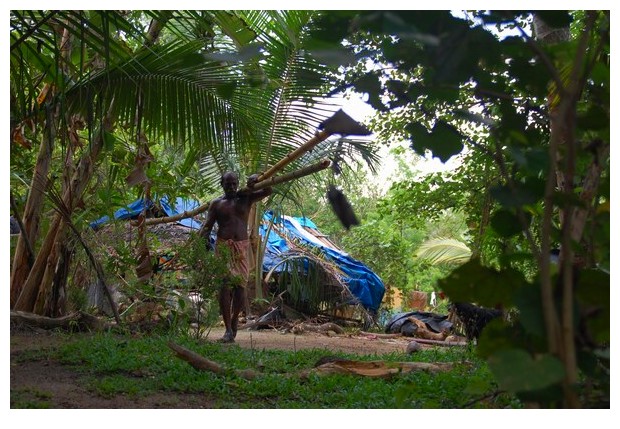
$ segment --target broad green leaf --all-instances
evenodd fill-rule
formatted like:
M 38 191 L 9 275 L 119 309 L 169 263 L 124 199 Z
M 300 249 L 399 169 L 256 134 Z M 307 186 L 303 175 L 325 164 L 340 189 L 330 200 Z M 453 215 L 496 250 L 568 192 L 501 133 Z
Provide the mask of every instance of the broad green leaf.
M 602 85 L 608 85 L 610 80 L 610 70 L 609 65 L 601 62 L 597 62 L 594 66 L 590 75 L 593 80 L 595 84 Z
M 519 289 L 515 295 L 515 304 L 519 312 L 518 321 L 523 327 L 527 333 L 542 338 L 546 338 L 542 305 L 541 300 L 541 293 L 539 288 L 533 285 L 529 285 Z
M 519 166 L 523 167 L 526 171 L 532 175 L 535 175 L 540 172 L 548 170 L 549 158 L 547 149 L 543 147 L 527 147 L 512 145 L 507 148 L 507 149 L 511 157 Z
M 610 315 L 611 311 L 610 298 L 610 275 L 598 269 L 588 269 L 580 272 L 576 282 L 575 296 L 582 311 L 581 317 L 585 317 L 585 322 L 590 334 L 599 342 L 608 342 L 610 339 L 610 330 L 611 322 Z M 586 312 L 590 313 L 587 317 L 583 316 Z
M 486 325 L 478 341 L 477 348 L 477 354 L 486 359 L 501 350 L 518 349 L 528 350 L 531 352 L 546 352 L 547 344 L 544 338 L 531 335 L 526 331 L 517 323 L 507 323 L 500 319 L 495 319 Z
M 506 307 L 512 305 L 514 293 L 526 283 L 522 274 L 515 270 L 510 268 L 500 271 L 480 265 L 479 259 L 474 259 L 457 268 L 446 278 L 439 281 L 438 285 L 449 297 L 453 302 L 475 302 L 483 306 L 492 308 L 500 304 Z
M 578 114 L 577 119 L 578 123 L 577 125 L 581 128 L 589 130 L 600 130 L 605 128 L 609 128 L 610 124 L 610 119 L 608 113 L 604 109 L 599 106 L 595 104 L 590 104 L 587 111 L 582 114 Z
M 500 388 L 516 393 L 540 390 L 548 387 L 561 381 L 564 376 L 564 368 L 561 362 L 556 357 L 549 355 L 539 355 L 534 358 L 522 349 L 509 349 L 507 350 L 501 350 L 490 356 L 488 360 L 489 366 L 498 381 Z
M 451 157 L 460 153 L 464 147 L 461 134 L 452 126 L 439 121 L 429 133 L 425 127 L 418 123 L 411 123 L 406 126 L 406 130 L 410 133 L 410 137 L 412 141 L 412 146 L 417 153 L 422 154 L 428 149 L 437 157 L 443 162 L 447 162 Z
M 515 183 L 513 188 L 504 185 L 496 186 L 490 189 L 491 195 L 503 206 L 507 208 L 514 208 L 533 204 L 542 199 L 544 192 L 544 181 L 533 178 L 528 178 L 522 183 Z
M 231 83 L 225 83 L 217 86 L 216 89 L 217 94 L 222 98 L 227 100 L 231 99 L 237 86 L 238 85 L 234 82 L 229 82 Z
M 113 133 L 110 133 L 106 131 L 103 131 L 103 136 L 104 148 L 106 151 L 110 151 L 114 149 L 115 143 L 117 139 Z
M 355 81 L 354 86 L 357 91 L 363 93 L 367 93 L 369 98 L 368 103 L 374 108 L 380 110 L 386 110 L 380 97 L 382 90 L 381 83 L 379 79 L 379 75 L 376 73 L 368 73 L 363 76 Z
M 505 209 L 501 209 L 494 213 L 491 219 L 491 225 L 496 232 L 501 236 L 507 238 L 515 235 L 520 233 L 523 229 L 517 216 L 512 212 Z
M 467 245 L 460 241 L 448 238 L 438 238 L 425 241 L 418 249 L 415 256 L 419 259 L 426 260 L 432 264 L 460 264 L 469 261 L 471 255 L 471 251 Z

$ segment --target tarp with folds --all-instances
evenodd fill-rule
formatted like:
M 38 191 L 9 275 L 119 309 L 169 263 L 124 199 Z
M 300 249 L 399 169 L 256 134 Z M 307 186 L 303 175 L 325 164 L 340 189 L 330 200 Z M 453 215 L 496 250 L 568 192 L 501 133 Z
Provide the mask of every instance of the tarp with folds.
M 390 319 L 386 325 L 385 332 L 390 333 L 401 333 L 407 336 L 413 336 L 417 327 L 408 319 L 411 317 L 424 322 L 429 329 L 437 333 L 440 333 L 445 330 L 450 330 L 452 327 L 452 322 L 448 321 L 448 316 L 429 312 L 415 311 L 405 312 L 396 314 Z
M 343 281 L 352 293 L 364 307 L 370 310 L 377 311 L 382 300 L 385 290 L 382 280 L 367 266 L 336 247 L 326 236 L 321 234 L 316 226 L 310 219 L 280 215 L 275 217 L 271 212 L 266 212 L 259 230 L 262 238 L 268 234 L 266 250 L 263 260 L 263 271 L 267 272 L 273 269 L 277 272 L 286 268 L 286 264 L 282 263 L 281 255 L 289 250 L 288 242 L 281 234 L 285 234 L 290 238 L 294 238 L 306 245 L 316 248 L 329 260 L 336 264 L 343 273 Z
M 307 245 L 319 250 L 327 259 L 336 264 L 343 273 L 343 281 L 352 293 L 366 309 L 377 311 L 379 307 L 385 292 L 384 284 L 378 276 L 367 266 L 336 247 L 325 235 L 321 234 L 317 227 L 310 219 L 303 217 L 275 216 L 270 212 L 266 212 L 259 230 L 261 236 L 263 240 L 269 231 L 263 262 L 263 271 L 268 272 L 273 269 L 276 273 L 286 268 L 286 264 L 282 264 L 281 254 L 289 250 L 287 240 L 280 234 L 284 234 L 288 237 L 297 239 Z M 192 210 L 200 205 L 197 201 L 186 199 L 178 198 L 172 205 L 166 196 L 159 199 L 160 206 L 167 216 L 171 216 Z M 114 212 L 114 219 L 132 219 L 139 215 L 144 208 L 148 209 L 153 206 L 153 202 L 140 199 Z M 191 218 L 187 218 L 176 222 L 191 229 L 197 229 L 201 228 L 201 222 Z M 96 229 L 111 220 L 108 215 L 90 223 L 91 228 Z

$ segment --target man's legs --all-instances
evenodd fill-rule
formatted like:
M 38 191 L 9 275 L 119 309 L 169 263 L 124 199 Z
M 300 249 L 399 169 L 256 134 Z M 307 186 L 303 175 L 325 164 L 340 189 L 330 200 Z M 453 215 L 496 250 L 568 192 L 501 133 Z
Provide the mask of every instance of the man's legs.
M 233 288 L 232 295 L 232 307 L 231 324 L 232 336 L 233 340 L 236 337 L 238 324 L 238 318 L 241 311 L 245 305 L 245 288 L 237 286 Z
M 219 300 L 220 312 L 221 312 L 225 327 L 225 332 L 224 336 L 219 340 L 222 342 L 234 342 L 234 337 L 233 332 L 231 328 L 231 290 L 229 286 L 223 285 L 220 290 L 219 296 Z

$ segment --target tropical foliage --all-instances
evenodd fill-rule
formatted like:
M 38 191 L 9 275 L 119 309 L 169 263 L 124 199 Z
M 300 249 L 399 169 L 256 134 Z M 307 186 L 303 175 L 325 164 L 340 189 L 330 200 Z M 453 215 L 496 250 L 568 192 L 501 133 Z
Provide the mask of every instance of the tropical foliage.
M 330 112 L 317 98 L 351 89 L 364 94 L 379 113 L 370 125 L 381 142 L 408 140 L 414 153 L 431 154 L 445 162 L 458 155 L 461 165 L 450 174 L 405 177 L 380 198 L 353 180 L 346 184 L 337 170 L 278 189 L 269 204 L 280 206 L 301 202 L 317 182 L 322 187 L 339 179 L 354 192 L 353 202 L 363 209 L 363 225 L 337 237 L 376 268 L 388 283 L 407 286 L 424 278 L 454 300 L 511 310 L 518 316 L 511 324 L 491 324 L 480 339 L 477 350 L 488 362 L 501 387 L 541 406 L 578 407 L 592 403 L 584 388 L 591 385 L 604 403 L 609 394 L 610 144 L 610 11 L 490 11 L 453 14 L 447 11 L 234 11 L 11 11 L 11 209 L 24 222 L 11 267 L 11 308 L 49 315 L 61 314 L 74 241 L 88 220 L 110 212 L 130 195 L 150 197 L 152 193 L 185 194 L 207 199 L 216 191 L 220 172 L 231 168 L 247 174 L 264 169 L 312 136 L 316 127 Z M 342 159 L 360 158 L 373 168 L 377 147 L 343 137 L 326 141 L 290 168 L 327 156 L 343 166 Z M 457 267 L 433 265 L 419 257 L 431 238 L 455 238 L 472 250 L 467 262 Z M 135 256 L 137 278 L 149 279 L 149 249 L 143 224 Z M 303 210 L 327 215 L 322 205 Z
M 349 47 L 359 60 L 341 85 L 368 94 L 369 103 L 390 118 L 382 122 L 384 131 L 411 140 L 411 148 L 421 154 L 429 151 L 444 161 L 464 151 L 471 159 L 451 184 L 437 181 L 406 185 L 412 198 L 402 200 L 420 213 L 437 212 L 436 208 L 457 205 L 473 216 L 472 203 L 478 213 L 467 222 L 474 237 L 473 258 L 439 285 L 454 301 L 472 301 L 488 306 L 519 309 L 518 322 L 487 332 L 479 344 L 503 386 L 531 400 L 550 405 L 580 406 L 579 388 L 583 376 L 599 378 L 601 389 L 608 388 L 609 296 L 609 210 L 609 11 L 519 13 L 486 11 L 458 17 L 446 11 L 334 12 L 324 15 L 314 36 L 323 43 Z M 515 364 L 527 370 L 521 382 L 515 382 L 511 375 Z M 552 251 L 561 248 L 559 274 L 552 269 Z M 589 326 L 589 342 L 576 327 Z M 510 36 L 500 32 L 507 28 L 515 30 Z M 497 251 L 490 256 L 488 241 Z

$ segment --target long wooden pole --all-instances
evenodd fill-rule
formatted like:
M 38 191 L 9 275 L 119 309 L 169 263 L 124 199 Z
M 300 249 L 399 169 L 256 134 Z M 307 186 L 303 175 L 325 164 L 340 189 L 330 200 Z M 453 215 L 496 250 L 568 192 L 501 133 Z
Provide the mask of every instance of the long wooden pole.
M 267 187 L 271 187 L 276 185 L 294 180 L 317 172 L 327 168 L 331 165 L 331 161 L 327 159 L 323 159 L 318 163 L 281 175 L 261 180 L 260 177 L 258 182 L 251 187 L 246 187 L 239 190 L 239 192 L 247 192 L 259 190 Z
M 270 178 L 277 172 L 283 169 L 287 165 L 297 159 L 303 154 L 311 150 L 319 143 L 323 141 L 333 134 L 333 132 L 324 131 L 318 133 L 311 139 L 297 148 L 290 152 L 265 172 L 259 176 L 257 184 Z M 257 188 L 255 184 L 254 189 Z
M 280 184 L 306 176 L 322 170 L 329 167 L 332 163 L 328 159 L 324 159 L 317 163 L 279 176 L 257 182 L 252 188 L 244 187 L 237 192 L 249 192 Z M 208 210 L 210 203 L 210 201 L 190 211 L 186 211 L 172 216 L 157 218 L 145 219 L 145 225 L 152 225 L 172 222 L 195 216 Z

